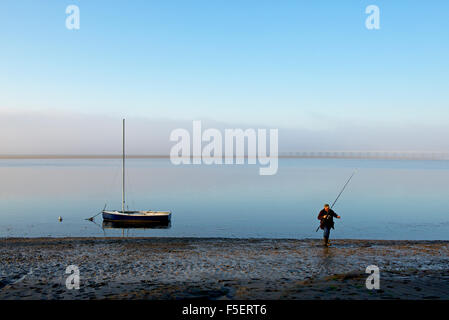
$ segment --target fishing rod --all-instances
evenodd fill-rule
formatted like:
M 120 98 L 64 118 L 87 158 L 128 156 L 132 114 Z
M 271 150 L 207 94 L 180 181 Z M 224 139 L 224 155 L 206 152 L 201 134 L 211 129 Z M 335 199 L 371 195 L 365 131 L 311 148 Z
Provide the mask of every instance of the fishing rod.
M 347 185 L 348 185 L 352 178 L 355 174 L 357 172 L 357 168 L 355 171 L 354 169 L 354 171 L 346 182 L 342 189 L 333 203 L 330 208 L 331 210 L 336 203 L 345 189 Z M 316 232 L 318 231 L 321 225 L 321 223 L 316 230 Z M 330 215 L 327 215 L 326 219 L 328 219 Z

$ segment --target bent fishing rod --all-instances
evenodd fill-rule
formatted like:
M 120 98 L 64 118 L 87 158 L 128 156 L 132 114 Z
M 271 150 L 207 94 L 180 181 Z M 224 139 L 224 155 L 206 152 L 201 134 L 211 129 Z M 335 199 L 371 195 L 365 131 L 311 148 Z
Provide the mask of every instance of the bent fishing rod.
M 348 185 L 352 178 L 355 174 L 357 172 L 357 168 L 351 175 L 345 184 L 335 200 L 331 206 L 330 209 L 332 209 L 345 189 L 347 185 Z M 320 224 L 316 230 L 316 232 L 320 229 L 321 223 Z M 329 216 L 331 215 L 327 215 L 326 219 L 329 219 Z

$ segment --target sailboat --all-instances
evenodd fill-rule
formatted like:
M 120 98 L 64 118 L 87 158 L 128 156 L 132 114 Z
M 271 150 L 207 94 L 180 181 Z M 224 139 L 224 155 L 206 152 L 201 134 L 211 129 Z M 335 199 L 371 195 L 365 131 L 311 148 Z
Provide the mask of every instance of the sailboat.
M 166 223 L 170 222 L 171 218 L 171 211 L 126 211 L 125 208 L 125 119 L 123 119 L 122 129 L 123 131 L 123 141 L 122 164 L 122 206 L 121 210 L 112 210 L 114 211 L 106 210 L 102 210 L 103 221 L 121 222 L 126 223 L 126 222 L 135 223 Z

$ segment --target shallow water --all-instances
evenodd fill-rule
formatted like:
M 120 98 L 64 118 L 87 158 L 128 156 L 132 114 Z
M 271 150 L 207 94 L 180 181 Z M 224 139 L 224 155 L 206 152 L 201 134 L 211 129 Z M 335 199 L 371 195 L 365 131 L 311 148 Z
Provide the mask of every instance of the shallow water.
M 101 215 L 97 216 L 94 223 L 84 220 L 100 211 L 106 202 L 109 209 L 121 209 L 121 163 L 119 159 L 0 160 L 0 237 L 36 237 L 121 236 L 222 237 L 314 238 L 322 235 L 314 232 L 319 222 L 316 217 L 324 202 L 332 202 L 355 167 L 359 170 L 334 208 L 342 217 L 331 234 L 333 238 L 436 240 L 449 240 L 449 210 L 446 202 L 449 198 L 449 161 L 365 160 L 333 159 L 280 159 L 278 173 L 273 176 L 259 176 L 258 165 L 225 165 L 219 166 L 193 165 L 173 166 L 168 159 L 131 159 L 127 161 L 127 204 L 130 209 L 169 210 L 173 211 L 171 227 L 167 229 L 103 229 Z M 63 222 L 58 222 L 58 216 L 62 216 Z

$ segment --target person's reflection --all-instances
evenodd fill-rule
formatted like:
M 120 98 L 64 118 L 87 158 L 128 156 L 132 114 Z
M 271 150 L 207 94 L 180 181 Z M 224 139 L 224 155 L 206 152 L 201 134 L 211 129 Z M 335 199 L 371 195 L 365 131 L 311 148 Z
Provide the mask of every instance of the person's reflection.
M 335 268 L 334 250 L 333 250 L 326 246 L 321 248 L 323 249 L 318 251 L 318 270 L 317 275 L 320 277 L 325 277 L 334 274 Z

